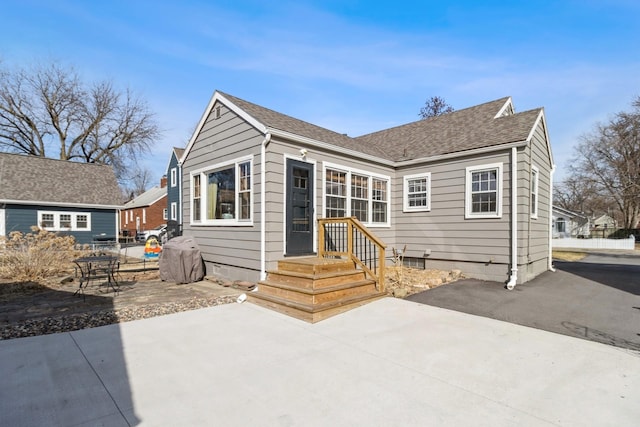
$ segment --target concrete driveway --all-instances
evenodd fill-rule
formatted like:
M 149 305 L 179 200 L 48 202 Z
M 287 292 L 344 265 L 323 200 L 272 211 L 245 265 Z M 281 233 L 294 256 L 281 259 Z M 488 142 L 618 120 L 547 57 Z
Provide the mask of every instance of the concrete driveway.
M 640 350 L 640 255 L 632 254 L 617 255 L 616 254 L 591 254 L 579 262 L 555 262 L 556 271 L 544 273 L 535 279 L 510 291 L 506 290 L 503 283 L 481 281 L 468 279 L 410 296 L 409 300 L 421 303 L 500 320 L 634 350 Z

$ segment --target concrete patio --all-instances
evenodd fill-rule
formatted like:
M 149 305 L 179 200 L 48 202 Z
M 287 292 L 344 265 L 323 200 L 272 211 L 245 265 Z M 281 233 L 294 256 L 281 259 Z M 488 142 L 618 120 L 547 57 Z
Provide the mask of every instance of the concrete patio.
M 0 425 L 22 426 L 219 425 L 303 426 L 340 425 L 492 425 L 595 425 L 636 426 L 640 417 L 640 353 L 517 325 L 406 301 L 387 298 L 313 325 L 249 304 L 231 304 L 79 331 L 0 342 Z

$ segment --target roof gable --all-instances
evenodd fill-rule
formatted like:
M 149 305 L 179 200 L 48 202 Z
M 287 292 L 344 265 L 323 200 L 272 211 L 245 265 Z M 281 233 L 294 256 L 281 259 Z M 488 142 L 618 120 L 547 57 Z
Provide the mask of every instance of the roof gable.
M 50 205 L 65 205 L 118 207 L 122 205 L 122 196 L 113 170 L 110 166 L 50 159 L 41 157 L 4 153 L 0 153 L 0 201 L 11 202 L 36 203 Z

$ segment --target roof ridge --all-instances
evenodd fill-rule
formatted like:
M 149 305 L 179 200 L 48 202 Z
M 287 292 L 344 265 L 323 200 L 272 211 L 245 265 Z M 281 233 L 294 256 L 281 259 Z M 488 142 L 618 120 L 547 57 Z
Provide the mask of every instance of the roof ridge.
M 446 120 L 452 117 L 467 113 L 471 110 L 478 110 L 487 105 L 500 102 L 501 105 L 505 103 L 511 96 L 506 96 L 501 98 L 464 108 L 460 110 L 455 110 L 451 112 L 439 115 L 417 120 L 392 127 L 383 129 L 366 134 L 361 135 L 354 138 L 356 139 L 376 134 L 376 133 L 389 131 L 408 126 L 432 122 L 439 120 Z

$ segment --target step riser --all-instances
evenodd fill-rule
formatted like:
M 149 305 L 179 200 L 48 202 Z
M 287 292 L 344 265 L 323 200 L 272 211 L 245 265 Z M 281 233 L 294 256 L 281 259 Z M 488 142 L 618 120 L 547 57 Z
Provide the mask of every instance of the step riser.
M 355 264 L 351 261 L 343 260 L 334 260 L 317 263 L 312 262 L 306 263 L 299 261 L 280 260 L 278 263 L 278 270 L 294 273 L 313 274 L 322 274 L 326 273 L 353 270 Z
M 281 283 L 292 286 L 308 289 L 322 289 L 324 288 L 348 283 L 362 280 L 366 277 L 363 272 L 355 272 L 355 271 L 349 274 L 344 274 L 339 276 L 316 279 L 308 277 L 302 277 L 283 274 L 276 272 L 270 272 L 268 276 L 269 281 Z
M 262 295 L 269 295 L 304 304 L 313 305 L 334 302 L 338 302 L 343 299 L 356 296 L 374 295 L 378 293 L 375 283 L 370 283 L 339 290 L 327 292 L 303 293 L 288 289 L 281 288 L 261 283 L 258 288 L 258 293 Z
M 306 310 L 299 309 L 295 307 L 282 305 L 272 301 L 260 299 L 257 295 L 253 294 L 249 296 L 248 301 L 255 304 L 275 311 L 310 323 L 314 323 L 345 312 L 381 298 L 384 296 L 378 294 L 368 299 L 365 299 L 347 304 L 334 306 L 323 310 L 310 312 Z

